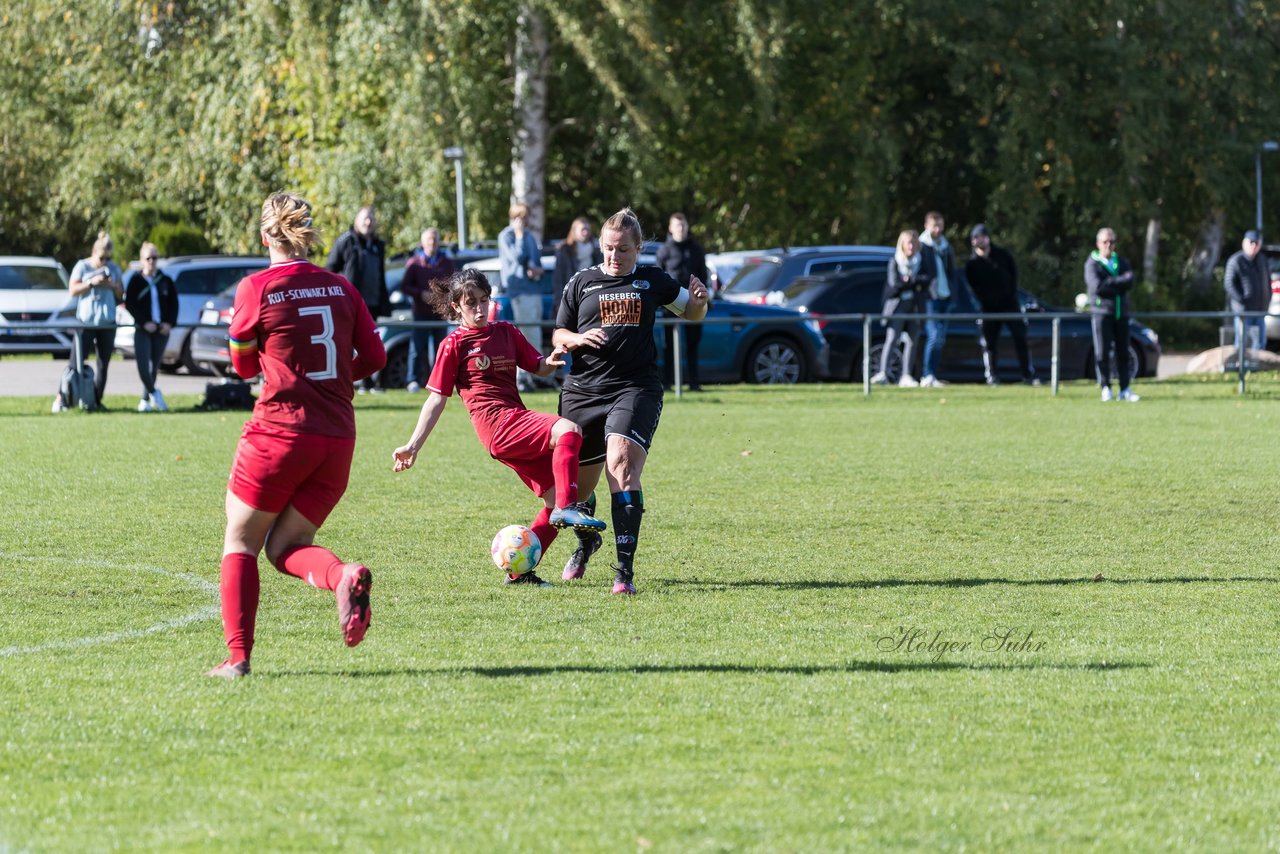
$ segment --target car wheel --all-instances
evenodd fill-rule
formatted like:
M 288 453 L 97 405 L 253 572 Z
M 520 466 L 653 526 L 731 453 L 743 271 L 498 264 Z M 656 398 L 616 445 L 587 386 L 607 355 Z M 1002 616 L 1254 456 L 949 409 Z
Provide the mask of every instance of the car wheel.
M 408 383 L 408 347 L 407 343 L 392 349 L 388 352 L 386 366 L 378 373 L 378 384 L 385 389 L 403 389 Z
M 902 348 L 895 346 L 891 354 L 885 372 L 889 384 L 896 384 L 902 376 Z M 881 363 L 884 346 L 882 342 L 873 345 L 870 356 L 870 369 L 873 376 L 879 372 Z M 860 360 L 854 371 L 853 375 L 862 380 Z
M 793 340 L 774 337 L 758 341 L 747 355 L 747 359 L 743 375 L 747 382 L 762 385 L 793 385 L 806 379 L 809 371 L 804 355 Z
M 195 376 L 208 376 L 211 372 L 206 365 L 202 365 L 198 363 L 192 358 L 190 346 L 190 336 L 189 332 L 181 347 L 180 365 L 185 368 L 190 375 Z

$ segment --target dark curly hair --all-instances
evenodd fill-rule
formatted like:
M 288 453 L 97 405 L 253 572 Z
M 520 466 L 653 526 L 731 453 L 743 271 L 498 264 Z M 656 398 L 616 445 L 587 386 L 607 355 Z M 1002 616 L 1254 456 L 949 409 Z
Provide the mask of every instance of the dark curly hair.
M 492 288 L 487 278 L 480 271 L 464 269 L 447 278 L 433 280 L 430 284 L 431 294 L 428 301 L 440 316 L 451 321 L 461 320 L 461 314 L 454 308 L 454 304 L 459 302 L 466 293 L 477 293 L 489 297 L 492 293 Z

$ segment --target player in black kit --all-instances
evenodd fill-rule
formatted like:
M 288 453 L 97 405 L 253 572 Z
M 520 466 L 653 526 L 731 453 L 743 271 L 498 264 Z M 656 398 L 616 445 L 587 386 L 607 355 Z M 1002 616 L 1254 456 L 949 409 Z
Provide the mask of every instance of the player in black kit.
M 578 485 L 580 494 L 591 494 L 604 471 L 609 485 L 617 558 L 613 594 L 634 594 L 633 567 L 644 503 L 640 478 L 662 411 L 663 389 L 654 340 L 654 324 L 657 308 L 666 307 L 688 320 L 699 321 L 707 314 L 708 294 L 704 283 L 694 276 L 685 289 L 658 267 L 636 265 L 643 239 L 640 223 L 631 209 L 623 209 L 607 220 L 600 231 L 604 263 L 577 273 L 564 289 L 552 343 L 574 353 L 570 376 L 563 382 L 558 414 L 580 425 L 583 432 Z M 602 543 L 599 533 L 581 532 L 578 547 L 564 569 L 565 581 L 583 577 L 589 557 Z

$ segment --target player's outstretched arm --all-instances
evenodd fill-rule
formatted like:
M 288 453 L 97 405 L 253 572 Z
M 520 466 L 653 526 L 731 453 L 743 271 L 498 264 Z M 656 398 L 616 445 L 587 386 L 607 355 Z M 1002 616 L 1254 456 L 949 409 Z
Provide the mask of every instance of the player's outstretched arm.
M 419 451 L 434 428 L 448 400 L 449 399 L 436 392 L 431 392 L 422 407 L 417 424 L 409 442 L 393 451 L 393 472 L 404 471 L 412 467 L 416 461 Z
M 691 276 L 687 289 L 688 295 L 688 300 L 683 313 L 685 319 L 695 321 L 703 319 L 707 313 L 708 305 L 708 292 L 704 283 L 696 276 Z
M 602 347 L 607 343 L 608 337 L 604 329 L 598 327 L 589 330 L 584 333 L 577 333 L 565 328 L 557 328 L 553 334 L 553 343 L 555 347 L 561 348 L 566 352 L 570 353 L 584 346 L 596 348 Z
M 546 377 L 552 375 L 558 368 L 563 367 L 566 363 L 564 357 L 569 351 L 563 347 L 557 345 L 543 361 L 536 373 L 538 377 Z

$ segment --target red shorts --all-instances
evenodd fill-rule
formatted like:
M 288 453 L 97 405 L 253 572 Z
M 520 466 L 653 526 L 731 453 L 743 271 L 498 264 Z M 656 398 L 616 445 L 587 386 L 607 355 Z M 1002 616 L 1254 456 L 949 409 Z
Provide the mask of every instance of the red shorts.
M 227 488 L 245 503 L 259 510 L 278 514 L 291 504 L 314 525 L 320 527 L 339 501 L 347 486 L 355 443 L 353 438 L 294 433 L 257 425 L 252 421 L 246 424 L 239 441 Z
M 558 415 L 529 410 L 516 410 L 506 417 L 493 432 L 489 449 L 492 456 L 512 469 L 532 492 L 539 496 L 554 488 L 552 465 L 551 429 L 559 419 Z

